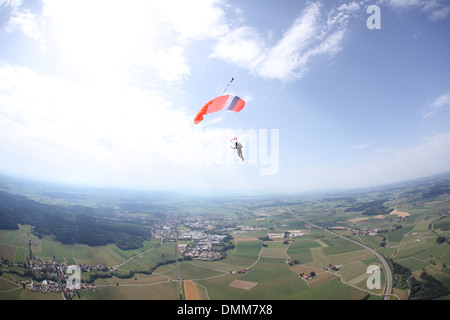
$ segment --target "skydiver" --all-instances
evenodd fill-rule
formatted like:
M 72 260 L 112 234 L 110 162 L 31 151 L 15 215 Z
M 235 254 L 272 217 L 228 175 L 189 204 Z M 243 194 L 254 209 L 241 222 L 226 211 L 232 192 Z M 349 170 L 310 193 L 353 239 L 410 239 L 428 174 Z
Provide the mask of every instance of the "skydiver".
M 232 149 L 236 149 L 239 157 L 244 161 L 244 158 L 242 152 L 242 147 L 243 147 L 241 143 L 237 141 L 237 138 L 235 138 L 231 140 L 235 140 L 234 145 L 235 146 L 231 146 Z

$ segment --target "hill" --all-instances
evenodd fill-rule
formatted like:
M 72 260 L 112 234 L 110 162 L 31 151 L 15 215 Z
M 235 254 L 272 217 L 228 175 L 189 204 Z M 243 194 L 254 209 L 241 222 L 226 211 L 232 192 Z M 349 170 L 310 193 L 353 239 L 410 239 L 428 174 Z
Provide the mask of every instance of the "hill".
M 51 205 L 32 200 L 20 195 L 16 195 L 10 194 L 5 191 L 0 190 L 0 229 L 9 230 L 18 229 L 18 224 L 34 226 L 32 232 L 40 238 L 47 235 L 52 236 L 58 241 L 64 244 L 85 244 L 93 246 L 105 245 L 110 243 L 114 243 L 119 247 L 125 249 L 132 249 L 140 247 L 142 243 L 149 235 L 148 228 L 139 226 L 132 222 L 114 221 L 104 216 L 111 213 L 111 209 L 94 209 L 90 207 L 75 205 L 68 206 L 56 205 Z

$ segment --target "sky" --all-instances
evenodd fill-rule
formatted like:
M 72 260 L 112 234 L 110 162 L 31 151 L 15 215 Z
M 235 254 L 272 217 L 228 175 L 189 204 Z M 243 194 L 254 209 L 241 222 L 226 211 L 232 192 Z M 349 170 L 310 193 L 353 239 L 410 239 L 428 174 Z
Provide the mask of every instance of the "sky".
M 450 170 L 450 4 L 447 0 L 275 1 L 245 0 L 145 1 L 85 0 L 0 0 L 0 174 L 76 184 L 167 190 L 187 190 L 213 194 L 236 193 L 295 192 L 366 187 L 418 178 Z M 240 113 L 226 111 L 207 115 L 199 125 L 193 123 L 196 113 L 208 101 L 224 93 L 239 96 L 247 102 Z M 245 161 L 239 159 L 229 140 L 235 137 L 242 142 Z

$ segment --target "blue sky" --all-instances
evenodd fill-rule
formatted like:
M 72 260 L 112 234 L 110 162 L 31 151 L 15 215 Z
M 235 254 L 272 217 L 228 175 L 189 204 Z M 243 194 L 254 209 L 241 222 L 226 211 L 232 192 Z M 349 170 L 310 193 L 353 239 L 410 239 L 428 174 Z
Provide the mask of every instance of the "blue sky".
M 208 190 L 214 195 L 224 191 L 251 192 L 297 192 L 370 186 L 416 178 L 450 170 L 450 2 L 434 0 L 300 1 L 227 1 L 223 0 L 173 1 L 78 1 L 46 0 L 38 1 L 2 0 L 0 6 L 0 172 L 25 177 L 81 184 L 159 189 Z M 226 91 L 244 99 L 247 106 L 238 114 L 227 112 L 208 115 L 200 125 L 193 125 L 195 114 L 205 102 L 221 94 L 233 76 L 235 80 Z M 381 29 L 369 29 L 366 22 L 374 12 L 366 9 L 375 4 L 380 10 Z M 229 139 L 236 136 L 243 142 L 246 161 L 242 162 L 230 147 Z

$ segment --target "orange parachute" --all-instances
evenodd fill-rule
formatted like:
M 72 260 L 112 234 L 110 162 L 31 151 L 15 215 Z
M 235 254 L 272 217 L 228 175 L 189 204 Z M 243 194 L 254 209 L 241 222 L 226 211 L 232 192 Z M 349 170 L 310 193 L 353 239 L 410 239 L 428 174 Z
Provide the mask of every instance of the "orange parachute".
M 244 108 L 245 101 L 238 97 L 233 95 L 221 95 L 208 102 L 200 109 L 195 118 L 193 123 L 198 124 L 203 120 L 203 115 L 225 110 L 229 110 L 233 111 L 238 112 Z

